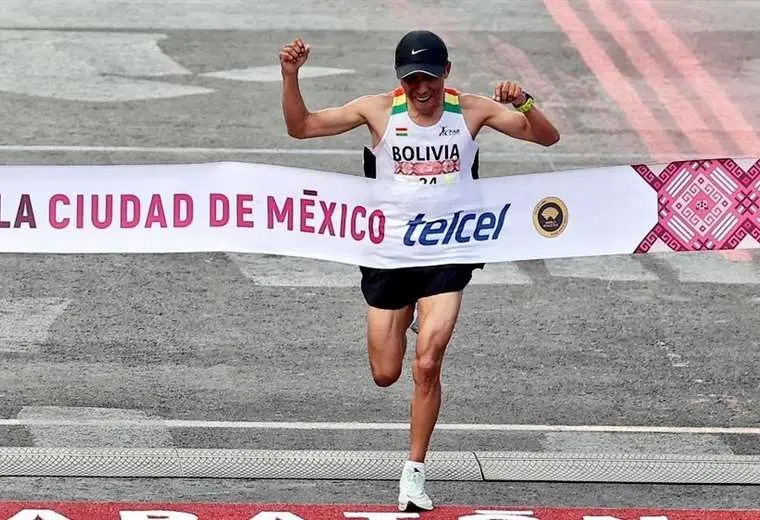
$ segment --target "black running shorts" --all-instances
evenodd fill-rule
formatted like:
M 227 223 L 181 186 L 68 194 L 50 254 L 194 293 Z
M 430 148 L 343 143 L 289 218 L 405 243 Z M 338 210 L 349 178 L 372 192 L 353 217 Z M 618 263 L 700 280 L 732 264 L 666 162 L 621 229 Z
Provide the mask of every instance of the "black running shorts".
M 474 269 L 483 268 L 485 264 L 449 264 L 437 266 L 415 267 L 388 269 L 382 269 L 359 266 L 362 274 L 361 283 L 361 290 L 367 304 L 373 307 L 384 309 L 400 309 L 409 305 L 415 304 L 418 299 L 438 294 L 461 291 L 469 284 Z

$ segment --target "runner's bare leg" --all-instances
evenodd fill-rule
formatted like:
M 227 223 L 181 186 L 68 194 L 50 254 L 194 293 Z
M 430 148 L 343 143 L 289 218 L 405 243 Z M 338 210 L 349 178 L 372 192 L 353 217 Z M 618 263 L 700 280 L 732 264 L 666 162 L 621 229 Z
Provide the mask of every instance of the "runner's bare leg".
M 414 390 L 411 406 L 411 426 L 410 461 L 424 462 L 434 428 L 438 418 L 442 394 L 440 376 L 444 353 L 453 333 L 461 306 L 462 291 L 422 298 L 418 302 L 419 329 L 415 359 L 413 366 Z
M 410 305 L 401 309 L 395 310 L 380 309 L 370 306 L 367 315 L 367 330 L 368 352 L 370 364 L 374 381 L 378 386 L 385 387 L 390 386 L 400 377 L 406 348 L 406 333 L 412 321 L 414 307 Z

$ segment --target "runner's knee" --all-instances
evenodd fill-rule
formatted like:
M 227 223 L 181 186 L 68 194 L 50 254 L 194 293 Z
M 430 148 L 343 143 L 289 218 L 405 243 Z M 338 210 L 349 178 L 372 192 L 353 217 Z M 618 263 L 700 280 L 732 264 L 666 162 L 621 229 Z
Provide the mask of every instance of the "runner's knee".
M 441 365 L 441 361 L 438 357 L 422 355 L 416 358 L 413 365 L 413 375 L 415 383 L 419 385 L 432 385 L 440 379 Z
M 396 368 L 394 367 L 389 367 L 375 368 L 373 365 L 372 370 L 373 379 L 376 385 L 380 387 L 388 387 L 395 383 L 399 378 L 401 374 L 401 367 Z
M 432 385 L 440 379 L 443 354 L 451 337 L 453 327 L 447 324 L 442 326 L 433 326 L 431 322 L 423 323 L 418 335 L 417 352 L 413 366 L 413 373 L 414 379 L 417 384 Z
M 409 307 L 392 311 L 371 308 L 369 312 L 368 331 L 368 353 L 374 382 L 381 387 L 386 387 L 391 385 L 399 379 L 402 369 L 403 360 L 406 349 L 406 329 L 411 322 L 413 308 Z
M 370 364 L 372 373 L 375 384 L 381 387 L 386 387 L 391 385 L 398 380 L 401 374 L 404 354 L 406 350 L 406 338 L 402 337 L 401 341 L 394 339 L 386 338 L 381 344 L 369 342 Z
M 402 369 L 403 355 L 400 357 L 388 356 L 378 359 L 370 359 L 371 368 L 373 379 L 376 385 L 380 387 L 388 387 L 397 381 L 401 375 Z

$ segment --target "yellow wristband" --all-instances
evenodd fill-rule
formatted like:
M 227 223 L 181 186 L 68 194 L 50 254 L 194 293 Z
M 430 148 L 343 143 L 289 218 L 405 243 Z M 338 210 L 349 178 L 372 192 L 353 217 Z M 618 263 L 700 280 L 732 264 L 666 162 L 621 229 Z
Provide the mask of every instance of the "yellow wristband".
M 517 107 L 515 107 L 517 111 L 522 112 L 520 113 L 525 113 L 532 109 L 535 103 L 533 98 L 528 98 L 525 103 Z

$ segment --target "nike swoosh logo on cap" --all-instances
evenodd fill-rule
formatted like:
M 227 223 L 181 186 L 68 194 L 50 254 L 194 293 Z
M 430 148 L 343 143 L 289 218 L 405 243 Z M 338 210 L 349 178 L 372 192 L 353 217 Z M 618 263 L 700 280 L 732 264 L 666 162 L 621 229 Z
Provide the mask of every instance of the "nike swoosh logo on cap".
M 415 55 L 422 52 L 427 50 L 428 49 L 424 49 L 414 50 L 414 48 L 411 52 L 412 55 Z

